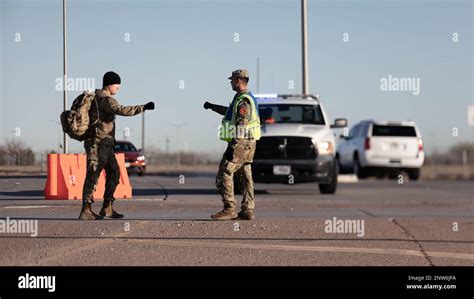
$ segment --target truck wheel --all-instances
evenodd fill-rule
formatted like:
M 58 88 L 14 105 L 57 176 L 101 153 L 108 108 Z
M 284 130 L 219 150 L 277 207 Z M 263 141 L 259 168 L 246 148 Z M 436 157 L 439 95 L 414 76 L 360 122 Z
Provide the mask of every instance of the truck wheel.
M 354 156 L 353 167 L 353 173 L 356 174 L 359 179 L 363 179 L 367 178 L 367 174 L 365 169 L 362 167 L 361 167 L 358 156 L 356 155 Z
M 418 180 L 420 176 L 420 169 L 418 168 L 416 169 L 411 169 L 407 170 L 408 176 L 410 180 Z
M 376 177 L 378 180 L 382 180 L 385 179 L 386 175 L 386 173 L 384 171 L 380 170 L 381 171 L 377 171 L 376 173 Z
M 340 162 L 340 161 L 339 157 L 336 157 L 337 165 L 338 163 L 339 172 L 340 174 L 344 174 L 348 173 L 346 169 L 344 168 Z
M 337 186 L 338 169 L 339 169 L 338 165 L 337 160 L 334 160 L 333 165 L 333 170 L 330 178 L 330 182 L 326 184 L 319 184 L 319 189 L 321 194 L 333 194 L 336 192 Z
M 390 170 L 388 173 L 388 178 L 393 180 L 398 179 L 400 174 L 401 174 L 401 171 L 399 170 Z

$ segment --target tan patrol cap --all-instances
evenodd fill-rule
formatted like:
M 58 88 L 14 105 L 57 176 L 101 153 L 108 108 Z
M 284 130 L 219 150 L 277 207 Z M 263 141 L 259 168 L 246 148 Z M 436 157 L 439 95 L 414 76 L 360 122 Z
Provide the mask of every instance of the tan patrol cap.
M 238 78 L 249 78 L 249 74 L 248 70 L 243 69 L 239 69 L 232 72 L 232 75 L 227 79 Z

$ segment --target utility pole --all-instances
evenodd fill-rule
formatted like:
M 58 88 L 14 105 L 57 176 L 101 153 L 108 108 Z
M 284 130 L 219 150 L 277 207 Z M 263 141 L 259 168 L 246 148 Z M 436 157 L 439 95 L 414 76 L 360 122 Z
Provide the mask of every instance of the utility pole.
M 259 57 L 257 57 L 257 72 L 256 76 L 257 74 L 256 78 L 257 76 L 256 81 L 257 86 L 256 90 L 257 88 L 257 93 L 261 92 L 259 90 L 259 78 L 260 68 Z
M 63 0 L 63 111 L 66 111 L 68 109 L 67 104 L 67 50 L 66 45 L 67 37 L 66 28 L 67 14 L 66 7 L 67 5 L 66 0 Z M 63 133 L 63 152 L 64 154 L 68 154 L 68 142 L 66 133 Z
M 142 132 L 141 141 L 141 151 L 142 155 L 145 155 L 145 112 L 143 112 L 142 115 L 142 123 L 141 134 Z
M 301 16 L 302 24 L 301 22 L 302 28 L 302 91 L 304 95 L 309 94 L 309 76 L 308 61 L 307 28 L 307 0 L 301 0 Z

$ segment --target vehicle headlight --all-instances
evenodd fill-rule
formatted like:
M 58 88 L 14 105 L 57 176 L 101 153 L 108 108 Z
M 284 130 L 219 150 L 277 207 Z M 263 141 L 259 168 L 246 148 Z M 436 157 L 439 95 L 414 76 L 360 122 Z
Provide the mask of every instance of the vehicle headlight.
M 137 161 L 144 161 L 145 159 L 146 158 L 142 155 L 137 157 Z
M 332 142 L 320 141 L 322 142 L 317 142 L 317 147 L 319 154 L 333 154 L 334 152 L 334 146 Z

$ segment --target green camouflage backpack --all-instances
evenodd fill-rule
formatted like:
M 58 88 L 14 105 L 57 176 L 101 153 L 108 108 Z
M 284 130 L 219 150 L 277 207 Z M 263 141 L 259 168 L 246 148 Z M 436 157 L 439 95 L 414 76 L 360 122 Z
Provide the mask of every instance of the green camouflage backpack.
M 94 124 L 90 124 L 89 111 L 93 101 L 97 109 L 97 116 L 98 114 L 98 106 L 97 101 L 94 101 L 95 95 L 94 91 L 85 91 L 77 97 L 73 102 L 70 110 L 67 110 L 61 113 L 60 118 L 63 131 L 68 134 L 70 138 L 80 141 L 86 140 L 87 134 L 89 127 Z

